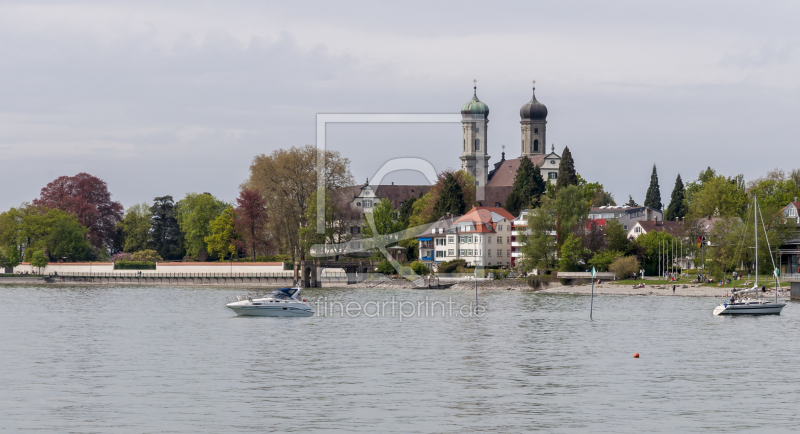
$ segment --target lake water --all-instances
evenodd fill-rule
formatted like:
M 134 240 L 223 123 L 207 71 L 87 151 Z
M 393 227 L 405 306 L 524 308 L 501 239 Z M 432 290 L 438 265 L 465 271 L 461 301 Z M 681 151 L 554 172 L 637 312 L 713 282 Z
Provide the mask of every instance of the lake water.
M 552 432 L 775 432 L 800 430 L 800 305 L 790 302 L 780 316 L 729 318 L 712 316 L 715 299 L 599 295 L 594 301 L 594 321 L 588 319 L 589 297 L 508 291 L 482 292 L 479 298 L 487 313 L 480 317 L 452 313 L 406 317 L 376 314 L 372 304 L 353 317 L 333 315 L 304 318 L 238 318 L 224 305 L 228 296 L 244 293 L 233 289 L 148 287 L 0 287 L 0 430 L 51 432 L 366 432 L 515 432 L 537 430 Z M 308 289 L 303 295 L 310 301 L 324 296 L 328 302 L 419 302 L 452 301 L 456 307 L 471 302 L 475 294 L 462 291 L 365 290 Z

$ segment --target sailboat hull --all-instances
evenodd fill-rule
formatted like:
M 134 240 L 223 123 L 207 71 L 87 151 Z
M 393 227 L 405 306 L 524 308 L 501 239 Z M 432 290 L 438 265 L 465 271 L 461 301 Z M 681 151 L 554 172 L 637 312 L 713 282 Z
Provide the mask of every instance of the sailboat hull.
M 782 303 L 763 303 L 741 304 L 730 304 L 726 306 L 720 305 L 715 308 L 713 312 L 714 315 L 776 315 L 781 313 L 781 309 L 786 305 Z

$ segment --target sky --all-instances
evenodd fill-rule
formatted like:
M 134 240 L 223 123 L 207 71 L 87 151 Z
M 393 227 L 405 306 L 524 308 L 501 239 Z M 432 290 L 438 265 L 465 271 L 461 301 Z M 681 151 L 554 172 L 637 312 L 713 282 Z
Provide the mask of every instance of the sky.
M 106 181 L 114 198 L 126 207 L 168 194 L 178 199 L 190 192 L 209 192 L 226 201 L 233 201 L 255 155 L 315 142 L 317 113 L 456 113 L 472 96 L 474 79 L 479 98 L 490 107 L 488 148 L 494 164 L 505 146 L 507 159 L 520 156 L 519 108 L 531 99 L 531 80 L 536 80 L 536 98 L 548 107 L 547 148 L 571 148 L 577 171 L 588 181 L 602 183 L 621 205 L 630 195 L 643 202 L 653 165 L 657 165 L 663 203 L 667 204 L 677 174 L 687 183 L 708 165 L 726 175 L 743 174 L 749 181 L 776 167 L 787 171 L 800 166 L 795 159 L 800 99 L 800 25 L 800 2 L 722 1 L 497 2 L 330 2 L 196 1 L 162 2 L 3 1 L 0 10 L 0 211 L 37 197 L 41 188 L 58 176 L 88 172 Z M 420 156 L 440 171 L 460 168 L 461 129 L 459 124 L 353 124 L 329 125 L 326 145 L 350 159 L 353 176 L 361 184 L 391 158 Z M 424 183 L 422 175 L 397 171 L 383 182 Z

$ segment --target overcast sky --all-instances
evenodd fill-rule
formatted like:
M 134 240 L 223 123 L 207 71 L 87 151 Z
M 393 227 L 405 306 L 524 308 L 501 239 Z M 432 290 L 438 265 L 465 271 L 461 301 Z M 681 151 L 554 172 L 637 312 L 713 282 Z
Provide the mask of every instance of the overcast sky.
M 0 210 L 37 198 L 40 188 L 58 176 L 87 172 L 106 180 L 114 197 L 126 206 L 171 193 L 177 200 L 189 192 L 210 192 L 227 201 L 233 201 L 255 155 L 294 145 L 314 144 L 316 113 L 455 113 L 472 95 L 472 79 L 478 79 L 478 97 L 490 106 L 489 153 L 496 162 L 504 144 L 509 158 L 520 156 L 519 108 L 530 99 L 531 80 L 537 80 L 537 99 L 549 108 L 547 146 L 570 147 L 579 173 L 588 180 L 602 182 L 621 204 L 629 194 L 642 203 L 653 163 L 657 165 L 665 206 L 678 173 L 688 182 L 708 165 L 723 173 L 752 179 L 775 167 L 796 168 L 800 59 L 800 2 L 566 2 L 459 2 L 201 2 L 13 2 L 0 4 Z M 439 170 L 460 167 L 460 125 L 347 125 L 328 128 L 328 145 L 351 159 L 353 174 L 358 182 L 372 176 L 388 158 L 408 156 L 425 157 Z M 385 180 L 418 184 L 423 177 L 399 173 Z

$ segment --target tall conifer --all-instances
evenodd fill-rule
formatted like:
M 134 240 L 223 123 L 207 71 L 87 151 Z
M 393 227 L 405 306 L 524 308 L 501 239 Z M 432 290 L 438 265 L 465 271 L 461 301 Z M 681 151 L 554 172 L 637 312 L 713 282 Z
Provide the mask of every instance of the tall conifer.
M 574 161 L 568 147 L 565 147 L 560 160 L 558 175 L 556 186 L 556 191 L 557 191 L 564 187 L 571 185 L 577 185 L 578 183 L 577 174 L 574 165 Z
M 660 210 L 663 209 L 663 203 L 662 205 L 658 178 L 656 169 L 656 165 L 654 164 L 651 176 L 650 184 L 646 194 L 646 198 L 644 204 L 644 206 Z
M 665 218 L 667 220 L 674 220 L 679 217 L 685 217 L 686 213 L 686 206 L 684 198 L 684 186 L 680 174 L 678 174 L 676 179 L 674 188 L 671 195 L 671 200 L 669 205 L 667 208 Z
M 466 204 L 464 200 L 463 191 L 460 185 L 452 173 L 448 173 L 442 185 L 442 189 L 438 199 L 434 206 L 434 213 L 437 219 L 444 215 L 451 214 L 457 216 L 461 215 L 465 212 Z

